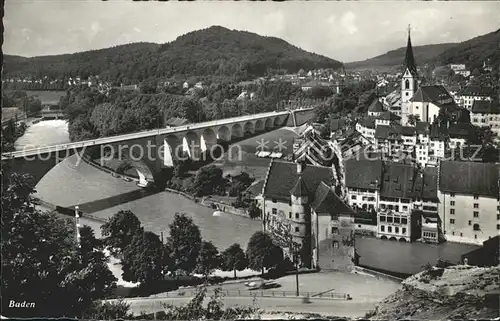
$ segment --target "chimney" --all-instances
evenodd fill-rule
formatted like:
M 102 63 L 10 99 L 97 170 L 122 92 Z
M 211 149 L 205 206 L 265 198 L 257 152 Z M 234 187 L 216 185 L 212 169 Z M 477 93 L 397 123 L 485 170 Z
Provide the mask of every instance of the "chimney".
M 305 167 L 305 163 L 302 161 L 298 161 L 297 164 L 297 174 L 300 174 L 298 175 L 302 174 L 303 171 Z

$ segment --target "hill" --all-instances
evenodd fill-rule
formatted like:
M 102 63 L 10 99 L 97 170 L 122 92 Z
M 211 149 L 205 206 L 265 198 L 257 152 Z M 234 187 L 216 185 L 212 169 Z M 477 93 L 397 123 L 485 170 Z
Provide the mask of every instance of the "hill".
M 490 59 L 490 64 L 497 67 L 500 63 L 500 29 L 493 32 L 467 40 L 445 50 L 437 56 L 435 60 L 440 64 L 463 63 L 470 69 L 480 68 L 486 60 Z
M 165 79 L 177 76 L 184 77 L 197 77 L 216 76 L 236 78 L 241 80 L 264 76 L 269 69 L 285 69 L 289 72 L 296 72 L 301 69 L 328 68 L 338 69 L 342 66 L 340 62 L 323 56 L 305 51 L 278 38 L 262 36 L 244 31 L 231 30 L 218 26 L 213 26 L 209 28 L 195 31 L 180 36 L 172 42 L 160 45 L 151 43 L 136 43 L 104 49 L 71 54 L 28 58 L 5 56 L 4 77 L 15 76 L 26 76 L 62 78 L 61 77 L 98 75 L 103 79 L 115 82 L 136 83 L 150 79 Z
M 500 286 L 500 267 L 483 268 L 463 265 L 444 268 L 432 267 L 403 281 L 403 288 L 385 299 L 368 317 L 372 320 L 392 320 L 411 319 L 416 320 L 420 319 L 425 320 L 476 319 L 492 319 L 498 317 Z
M 387 70 L 401 66 L 404 60 L 406 47 L 402 47 L 395 50 L 391 50 L 386 53 L 366 60 L 348 63 L 345 64 L 346 68 L 351 69 L 366 69 Z M 446 43 L 442 44 L 438 44 L 418 46 L 413 47 L 414 54 L 417 64 L 420 64 L 429 60 L 433 59 L 446 50 L 454 47 L 457 43 Z

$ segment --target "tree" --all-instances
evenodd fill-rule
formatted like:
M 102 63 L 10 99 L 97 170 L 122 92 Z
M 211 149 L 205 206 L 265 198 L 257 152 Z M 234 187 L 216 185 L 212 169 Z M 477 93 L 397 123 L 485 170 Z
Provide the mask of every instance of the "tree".
M 248 215 L 253 219 L 261 217 L 262 212 L 257 203 L 257 202 L 254 201 L 250 203 L 250 206 L 248 210 Z
M 258 271 L 260 270 L 263 274 L 265 268 L 271 268 L 276 266 L 283 261 L 283 251 L 277 246 L 273 242 L 271 238 L 266 232 L 259 231 L 254 233 L 250 239 L 247 247 L 246 254 L 249 263 L 248 266 L 253 270 Z
M 2 238 L 1 243 L 2 265 L 2 315 L 12 317 L 30 317 L 43 315 L 45 317 L 81 317 L 94 301 L 109 294 L 116 280 L 104 262 L 97 257 L 84 262 L 81 250 L 77 247 L 74 222 L 70 220 L 63 220 L 54 214 L 39 211 L 35 208 L 36 200 L 33 196 L 34 191 L 34 181 L 31 176 L 14 173 L 7 176 L 2 175 Z M 28 302 L 36 302 L 35 308 L 17 309 L 9 308 L 9 298 L 21 298 Z
M 195 271 L 196 273 L 201 274 L 205 277 L 208 277 L 216 268 L 220 266 L 220 258 L 219 253 L 216 247 L 212 242 L 208 241 L 203 241 L 201 245 L 200 251 L 198 255 L 196 268 Z
M 236 278 L 236 270 L 241 271 L 248 267 L 248 262 L 245 254 L 243 250 L 239 244 L 235 243 L 221 253 L 221 266 L 224 271 L 228 271 L 233 270 L 234 272 L 234 278 Z
M 127 281 L 140 282 L 147 285 L 155 281 L 161 280 L 164 267 L 164 249 L 160 239 L 155 233 L 139 231 L 133 237 L 131 242 L 125 248 L 122 262 L 123 264 L 123 279 Z
M 193 272 L 197 264 L 197 260 L 202 244 L 200 229 L 194 223 L 191 218 L 184 214 L 176 213 L 173 222 L 169 225 L 170 231 L 169 236 L 167 239 L 167 247 L 170 254 L 170 264 L 168 270 L 175 274 L 179 271 L 189 274 Z
M 414 126 L 419 120 L 419 115 L 415 115 L 412 114 L 408 115 L 408 122 L 409 124 Z
M 105 244 L 109 247 L 112 254 L 122 254 L 127 245 L 132 241 L 132 239 L 137 232 L 142 231 L 141 224 L 136 215 L 130 211 L 126 210 L 126 211 L 121 210 L 114 215 L 104 224 L 101 226 L 102 234 L 105 238 Z
M 215 193 L 220 194 L 225 188 L 225 181 L 222 175 L 223 174 L 222 170 L 214 165 L 212 165 L 207 167 L 203 167 L 197 171 L 196 175 L 195 175 L 192 187 L 192 192 L 197 196 L 201 196 L 210 195 Z

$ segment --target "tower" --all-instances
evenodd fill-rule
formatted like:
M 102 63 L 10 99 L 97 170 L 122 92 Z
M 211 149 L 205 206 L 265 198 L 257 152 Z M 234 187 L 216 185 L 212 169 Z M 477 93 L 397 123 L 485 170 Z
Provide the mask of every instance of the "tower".
M 309 251 L 311 247 L 311 212 L 309 204 L 309 192 L 302 177 L 302 173 L 304 169 L 305 165 L 303 162 L 297 162 L 297 168 L 298 178 L 295 185 L 290 192 L 291 200 L 291 220 L 290 225 L 292 238 L 295 243 L 301 246 L 305 246 Z M 309 258 L 307 262 L 301 262 L 308 267 L 311 265 L 311 253 L 306 253 Z
M 408 38 L 406 51 L 404 63 L 403 67 L 403 75 L 401 79 L 401 103 L 402 121 L 403 125 L 406 125 L 408 121 L 408 115 L 412 113 L 411 108 L 411 104 L 410 100 L 416 92 L 417 88 L 417 70 L 413 53 L 411 41 L 410 30 L 410 26 L 408 26 Z

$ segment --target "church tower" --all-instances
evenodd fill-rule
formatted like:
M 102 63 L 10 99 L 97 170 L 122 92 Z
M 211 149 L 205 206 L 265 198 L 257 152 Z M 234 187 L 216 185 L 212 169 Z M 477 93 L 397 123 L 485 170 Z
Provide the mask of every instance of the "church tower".
M 410 31 L 410 27 L 408 27 L 408 38 L 406 51 L 404 63 L 403 74 L 401 81 L 401 93 L 402 121 L 403 125 L 407 125 L 408 121 L 408 115 L 412 113 L 411 108 L 411 104 L 410 100 L 416 92 L 417 88 L 417 70 L 413 53 L 411 41 Z

